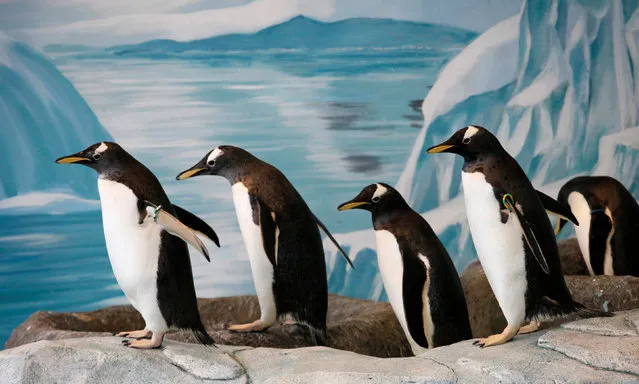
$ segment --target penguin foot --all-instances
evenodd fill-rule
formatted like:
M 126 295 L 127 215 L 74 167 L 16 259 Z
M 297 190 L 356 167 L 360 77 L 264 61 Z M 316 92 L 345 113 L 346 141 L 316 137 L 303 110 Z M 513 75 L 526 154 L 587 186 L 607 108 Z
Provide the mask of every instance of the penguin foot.
M 532 321 L 527 325 L 521 327 L 517 333 L 518 334 L 526 334 L 531 333 L 536 331 L 540 328 L 541 324 L 539 321 Z
M 297 324 L 294 320 L 290 319 L 287 320 L 280 324 L 283 326 L 286 325 L 293 325 Z
M 149 330 L 137 330 L 135 331 L 125 331 L 117 333 L 115 336 L 122 337 L 126 337 L 140 339 L 150 339 L 152 336 L 152 332 Z
M 259 332 L 267 329 L 270 325 L 265 324 L 262 320 L 259 319 L 251 323 L 231 325 L 226 330 L 237 332 Z
M 503 344 L 509 341 L 516 335 L 518 328 L 510 327 L 512 326 L 507 326 L 502 333 L 489 336 L 488 338 L 483 338 L 475 341 L 472 345 L 477 345 L 481 348 Z
M 154 334 L 150 339 L 139 339 L 133 340 L 129 339 L 125 340 L 122 340 L 122 344 L 127 347 L 131 348 L 142 349 L 153 349 L 161 347 L 164 336 L 164 334 L 156 335 L 158 334 Z

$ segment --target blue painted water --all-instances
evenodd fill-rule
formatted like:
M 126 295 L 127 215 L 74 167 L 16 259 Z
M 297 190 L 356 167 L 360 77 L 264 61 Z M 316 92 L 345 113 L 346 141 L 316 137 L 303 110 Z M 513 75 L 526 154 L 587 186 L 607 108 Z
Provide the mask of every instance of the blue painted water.
M 396 47 L 370 48 L 337 48 L 215 52 L 194 52 L 128 55 L 102 51 L 66 52 L 62 50 L 49 53 L 57 68 L 69 79 L 112 137 L 157 175 L 172 201 L 200 215 L 217 231 L 223 248 L 218 249 L 210 242 L 211 264 L 191 250 L 198 297 L 213 297 L 254 292 L 248 260 L 239 233 L 228 183 L 221 178 L 203 177 L 177 182 L 174 175 L 196 163 L 207 151 L 220 144 L 238 145 L 280 168 L 295 185 L 313 210 L 335 234 L 370 227 L 369 216 L 336 212 L 337 205 L 353 197 L 364 185 L 378 181 L 395 183 L 403 169 L 422 124 L 421 103 L 440 70 L 468 41 L 468 35 L 454 44 L 449 42 L 444 47 L 406 46 L 399 40 Z M 0 210 L 0 346 L 12 330 L 35 310 L 72 311 L 92 309 L 125 301 L 112 275 L 103 238 L 100 213 L 95 204 L 78 211 L 68 212 L 69 203 L 61 202 L 59 208 L 35 211 Z M 38 163 L 44 173 L 64 166 L 53 164 L 54 158 L 83 148 L 73 148 L 39 158 Z M 92 170 L 79 166 L 67 166 L 66 179 L 96 180 Z M 95 192 L 83 198 L 97 199 Z

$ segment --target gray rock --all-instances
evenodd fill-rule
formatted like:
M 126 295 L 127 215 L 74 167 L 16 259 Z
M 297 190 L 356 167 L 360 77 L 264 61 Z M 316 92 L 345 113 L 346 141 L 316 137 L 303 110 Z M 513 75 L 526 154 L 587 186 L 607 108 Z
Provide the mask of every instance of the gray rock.
M 412 355 L 404 334 L 389 304 L 343 297 L 329 294 L 329 308 L 327 316 L 329 347 L 346 350 L 377 357 L 403 357 Z M 94 311 L 66 313 L 36 312 L 15 329 L 4 346 L 10 348 L 40 340 L 56 340 L 70 338 L 103 336 L 126 330 L 141 329 L 144 325 L 141 315 L 130 306 L 113 306 Z M 250 322 L 259 317 L 259 306 L 255 296 L 237 296 L 211 299 L 199 299 L 198 304 L 204 325 L 218 344 L 259 347 L 295 348 L 313 345 L 307 328 L 296 325 L 275 325 L 265 332 L 245 334 L 225 331 L 227 324 Z M 575 238 L 558 243 L 564 270 L 568 275 L 567 282 L 576 300 L 592 308 L 599 308 L 614 311 L 639 307 L 639 278 L 629 277 L 591 277 L 574 275 L 587 272 Z M 505 326 L 505 320 L 480 265 L 477 261 L 467 267 L 461 278 L 467 300 L 472 331 L 476 337 L 501 332 Z M 197 342 L 189 332 L 176 332 L 167 335 L 167 339 L 192 343 Z
M 172 341 L 168 341 L 162 350 L 135 350 L 121 346 L 119 338 L 111 337 L 41 341 L 0 352 L 0 382 L 8 384 L 31 383 L 103 383 L 107 384 L 128 383 L 209 383 L 214 382 L 237 383 L 447 383 L 639 383 L 639 335 L 626 336 L 636 331 L 635 324 L 639 319 L 639 309 L 629 312 L 623 312 L 612 318 L 592 319 L 566 324 L 557 329 L 519 336 L 504 345 L 480 349 L 469 340 L 431 350 L 415 357 L 399 358 L 378 358 L 326 347 L 311 347 L 292 349 L 258 348 L 230 346 L 209 347 Z
M 590 366 L 607 370 L 630 373 L 639 375 L 639 337 L 634 336 L 606 336 L 569 330 L 551 330 L 537 340 L 539 346 L 557 351 Z
M 214 360 L 210 358 L 212 354 L 211 348 L 201 347 L 195 349 L 193 345 L 174 342 L 170 342 L 162 350 L 165 357 L 174 365 L 189 373 L 197 378 L 210 380 L 212 378 L 220 380 L 230 380 L 238 377 L 244 375 L 244 370 L 235 360 L 225 353 L 216 353 Z
M 455 377 L 454 372 L 449 368 L 441 364 L 431 361 L 414 357 L 402 358 L 377 358 L 344 351 L 339 351 L 324 347 L 310 347 L 293 350 L 262 348 L 241 351 L 235 354 L 238 361 L 245 367 L 251 382 L 262 383 L 305 383 L 312 382 L 335 383 L 377 383 L 438 382 L 446 383 L 454 381 Z
M 543 332 L 517 336 L 514 340 L 504 345 L 481 349 L 469 342 L 461 342 L 450 346 L 434 349 L 418 356 L 418 358 L 428 358 L 452 368 L 455 373 L 459 383 L 614 383 L 636 383 L 639 378 L 635 376 L 596 369 L 564 355 L 550 350 L 545 350 L 537 346 L 538 339 Z M 612 347 L 614 340 L 608 340 L 608 347 Z
M 613 318 L 595 318 L 585 319 L 567 323 L 562 325 L 563 328 L 571 330 L 606 336 L 639 336 L 639 333 L 636 322 L 639 321 L 639 311 L 633 311 L 629 312 L 623 312 L 617 313 Z
M 3 374 L 1 381 L 8 384 L 19 383 L 101 383 L 109 384 L 118 383 L 167 383 L 171 382 L 190 383 L 208 383 L 216 381 L 223 381 L 229 383 L 247 383 L 243 367 L 227 354 L 215 348 L 169 341 L 162 350 L 136 350 L 122 346 L 120 337 L 72 339 L 54 341 L 41 341 L 0 352 L 0 370 Z

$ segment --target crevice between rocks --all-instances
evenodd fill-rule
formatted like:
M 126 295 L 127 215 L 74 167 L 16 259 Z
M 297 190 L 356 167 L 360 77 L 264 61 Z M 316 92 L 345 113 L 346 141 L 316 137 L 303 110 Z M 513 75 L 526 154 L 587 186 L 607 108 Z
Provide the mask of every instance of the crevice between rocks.
M 568 354 L 550 347 L 546 347 L 539 344 L 539 339 L 535 347 L 541 348 L 554 353 L 560 354 L 574 361 L 578 362 L 582 364 L 598 371 L 613 372 L 613 373 L 622 374 L 628 375 L 634 377 L 638 377 L 637 373 L 620 370 L 618 370 L 597 366 L 589 363 L 583 360 L 576 357 L 571 356 Z
M 249 374 L 249 373 L 246 367 L 244 366 L 236 355 L 236 353 L 252 349 L 254 349 L 255 348 L 248 347 L 231 351 L 227 352 L 222 352 L 226 354 L 241 367 L 244 372 L 244 374 L 240 376 L 236 377 L 238 378 L 242 376 L 246 376 L 247 382 L 247 384 L 249 384 L 253 383 L 253 381 Z
M 166 359 L 169 360 L 169 364 L 177 368 L 181 371 L 199 380 L 204 380 L 214 382 L 228 382 L 240 379 L 243 376 L 247 376 L 247 380 L 248 379 L 248 375 L 245 368 L 240 363 L 240 365 L 244 371 L 245 372 L 235 377 L 224 379 L 215 379 L 203 378 L 193 374 L 193 373 L 185 369 L 170 359 Z
M 459 380 L 459 379 L 458 375 L 454 369 L 446 364 L 433 359 L 428 357 L 424 357 L 420 356 L 420 358 L 431 361 L 437 364 L 438 365 L 445 367 L 451 371 L 454 377 L 454 384 L 457 384 Z

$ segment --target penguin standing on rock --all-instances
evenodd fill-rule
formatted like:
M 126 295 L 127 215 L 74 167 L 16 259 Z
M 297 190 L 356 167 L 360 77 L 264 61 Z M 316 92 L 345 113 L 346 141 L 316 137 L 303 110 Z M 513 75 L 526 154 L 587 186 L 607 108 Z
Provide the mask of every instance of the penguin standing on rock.
M 579 225 L 575 225 L 575 230 L 580 248 L 586 265 L 591 275 L 630 275 L 639 276 L 639 205 L 632 195 L 620 182 L 613 178 L 605 176 L 582 176 L 571 179 L 560 190 L 558 196 L 558 202 L 568 207 L 579 221 Z M 556 235 L 560 232 L 566 221 L 561 218 L 557 224 Z
M 367 186 L 353 199 L 340 205 L 337 210 L 363 209 L 371 212 L 376 236 L 378 261 L 381 277 L 391 305 L 401 325 L 415 355 L 432 348 L 446 345 L 472 338 L 466 303 L 461 283 L 453 263 L 443 245 L 424 218 L 410 208 L 398 191 L 383 182 Z
M 488 280 L 508 324 L 502 333 L 478 340 L 474 343 L 484 347 L 502 344 L 510 340 L 518 333 L 536 332 L 540 325 L 540 321 L 575 313 L 581 317 L 612 316 L 608 313 L 592 310 L 573 300 L 564 280 L 557 246 L 552 227 L 545 209 L 577 223 L 573 215 L 564 207 L 546 195 L 536 191 L 519 165 L 505 150 L 494 135 L 482 127 L 469 126 L 456 132 L 446 141 L 428 149 L 427 153 L 449 152 L 463 156 L 462 182 L 469 226 L 478 256 Z M 531 322 L 522 328 L 525 321 Z
M 188 211 L 171 204 L 159 182 L 152 172 L 114 142 L 102 142 L 93 145 L 78 153 L 56 159 L 57 164 L 82 164 L 97 171 L 105 240 L 110 261 L 116 280 L 130 302 L 141 314 L 146 324 L 145 329 L 120 332 L 117 336 L 133 338 L 137 340 L 124 340 L 123 344 L 130 347 L 146 349 L 160 347 L 166 332 L 172 329 L 191 330 L 200 343 L 208 345 L 213 344 L 213 340 L 203 327 L 198 310 L 188 248 L 183 238 L 209 257 L 205 248 L 193 231 L 203 234 L 219 246 L 217 235 L 206 223 Z
M 248 253 L 261 313 L 260 319 L 248 324 L 231 325 L 228 330 L 239 332 L 263 331 L 272 325 L 278 318 L 289 316 L 295 321 L 308 326 L 316 344 L 326 344 L 326 320 L 328 296 L 324 252 L 318 226 L 323 229 L 350 263 L 349 259 L 320 221 L 315 216 L 295 188 L 279 170 L 240 148 L 226 145 L 218 147 L 206 154 L 202 160 L 177 176 L 178 181 L 200 175 L 218 175 L 227 179 L 232 186 L 233 199 L 240 228 Z

